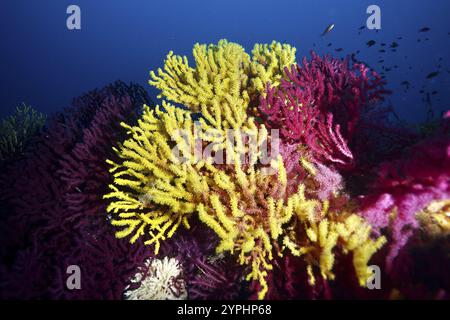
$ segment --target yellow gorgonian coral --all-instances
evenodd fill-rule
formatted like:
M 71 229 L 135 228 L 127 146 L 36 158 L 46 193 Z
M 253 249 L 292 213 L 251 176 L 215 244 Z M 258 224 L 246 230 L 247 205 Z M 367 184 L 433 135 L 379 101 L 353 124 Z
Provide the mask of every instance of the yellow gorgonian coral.
M 132 244 L 141 236 L 148 238 L 145 244 L 155 244 L 155 251 L 158 252 L 160 241 L 172 236 L 181 223 L 189 227 L 188 218 L 197 211 L 197 207 L 215 184 L 217 169 L 211 164 L 216 160 L 211 157 L 217 154 L 228 147 L 223 137 L 229 133 L 219 130 L 220 138 L 207 140 L 201 125 L 195 125 L 189 112 L 164 102 L 162 106 L 152 110 L 145 105 L 143 115 L 136 126 L 129 126 L 123 123 L 122 126 L 128 129 L 128 137 L 116 151 L 120 161 L 108 160 L 114 180 L 109 187 L 111 191 L 103 197 L 111 200 L 106 210 L 112 214 L 112 224 L 122 229 L 115 234 L 119 238 L 130 236 Z M 258 147 L 266 141 L 267 131 L 256 127 L 251 119 L 248 119 L 248 129 L 242 132 L 236 131 L 235 143 L 230 146 L 234 151 L 246 156 L 254 163 L 259 156 Z M 245 134 L 255 142 L 250 145 L 241 143 Z M 208 154 L 201 148 L 206 144 L 210 145 L 212 140 L 213 146 Z
M 274 41 L 270 44 L 255 44 L 252 54 L 251 75 L 249 93 L 263 93 L 268 82 L 273 86 L 277 86 L 280 82 L 281 79 L 284 74 L 284 68 L 290 66 L 295 63 L 295 57 L 296 49 L 287 44 L 282 44 Z
M 161 90 L 159 98 L 164 97 L 174 102 L 182 104 L 196 112 L 200 111 L 207 120 L 218 118 L 218 113 L 226 115 L 222 119 L 221 123 L 215 123 L 215 127 L 240 128 L 246 120 L 250 101 L 258 98 L 258 94 L 262 93 L 267 83 L 277 84 L 284 73 L 284 68 L 295 63 L 295 55 L 296 49 L 286 44 L 281 44 L 274 41 L 270 45 L 257 44 L 253 50 L 253 57 L 247 54 L 242 46 L 221 39 L 217 45 L 195 44 L 193 51 L 195 62 L 195 67 L 189 66 L 187 57 L 175 56 L 172 51 L 167 55 L 164 68 L 150 74 L 152 78 L 150 84 Z M 235 113 L 233 120 L 226 116 L 230 112 Z
M 278 85 L 285 68 L 295 62 L 295 48 L 285 44 L 255 45 L 251 56 L 239 45 L 222 40 L 216 45 L 194 45 L 195 67 L 189 66 L 187 58 L 168 54 L 164 68 L 152 73 L 150 83 L 162 91 L 160 95 L 191 110 L 177 108 L 165 102 L 154 110 L 145 106 L 143 115 L 136 126 L 123 125 L 128 131 L 128 137 L 116 151 L 120 160 L 108 160 L 114 180 L 106 197 L 111 200 L 107 210 L 111 215 L 112 224 L 120 229 L 115 235 L 120 238 L 129 236 L 131 243 L 144 236 L 147 244 L 154 244 L 157 253 L 161 241 L 172 236 L 181 224 L 189 228 L 188 219 L 195 216 L 217 233 L 220 241 L 216 252 L 235 254 L 239 262 L 248 268 L 247 280 L 260 282 L 259 298 L 263 299 L 268 290 L 267 275 L 273 269 L 272 262 L 274 256 L 282 256 L 285 251 L 305 259 L 310 283 L 314 285 L 317 272 L 325 279 L 334 279 L 333 269 L 336 250 L 353 254 L 353 262 L 360 284 L 364 285 L 369 273 L 367 263 L 373 254 L 386 240 L 382 237 L 374 240 L 370 237 L 371 227 L 349 208 L 333 206 L 334 199 L 319 201 L 312 191 L 318 184 L 313 181 L 318 171 L 304 156 L 299 163 L 305 168 L 306 179 L 294 186 L 289 182 L 282 155 L 269 158 L 268 164 L 261 162 L 262 146 L 275 145 L 271 135 L 263 125 L 257 125 L 247 111 L 263 91 L 267 83 Z M 191 112 L 200 112 L 201 116 L 197 124 L 192 121 Z
M 281 156 L 278 157 L 278 161 L 272 161 L 271 168 L 256 168 L 255 164 L 245 165 L 241 164 L 236 153 L 234 168 L 227 170 L 215 170 L 213 177 L 215 184 L 211 188 L 209 194 L 205 196 L 205 201 L 198 206 L 199 218 L 217 233 L 221 241 L 216 249 L 218 253 L 227 252 L 238 255 L 239 262 L 252 268 L 246 280 L 257 280 L 262 287 L 258 297 L 263 298 L 268 289 L 266 280 L 267 272 L 273 269 L 270 262 L 273 258 L 273 251 L 280 252 L 277 241 L 283 233 L 283 225 L 289 222 L 293 216 L 289 206 L 285 206 L 287 179 Z
M 207 177 L 202 176 L 201 172 L 206 163 L 201 160 L 197 161 L 191 147 L 195 144 L 193 125 L 189 112 L 163 102 L 164 112 L 158 107 L 154 111 L 145 105 L 143 115 L 136 126 L 130 126 L 122 124 L 128 131 L 129 138 L 116 151 L 121 160 L 117 163 L 110 160 L 107 162 L 113 167 L 109 170 L 113 175 L 114 183 L 110 185 L 111 192 L 103 197 L 112 200 L 106 210 L 113 214 L 112 225 L 123 228 L 115 235 L 119 238 L 131 235 L 131 242 L 135 242 L 140 236 L 149 235 L 146 245 L 155 243 L 157 253 L 160 241 L 172 236 L 181 223 L 188 227 L 188 217 L 196 211 L 197 195 L 208 191 Z
M 333 280 L 334 250 L 339 249 L 344 253 L 353 252 L 353 262 L 360 284 L 364 286 L 370 274 L 367 265 L 370 258 L 385 242 L 384 236 L 374 240 L 370 237 L 371 228 L 361 217 L 345 210 L 336 211 L 329 209 L 329 202 L 306 198 L 304 184 L 299 185 L 297 192 L 291 195 L 287 191 L 287 176 L 281 156 L 270 165 L 277 175 L 264 173 L 252 166 L 243 169 L 237 163 L 231 172 L 217 170 L 214 175 L 215 186 L 211 187 L 205 203 L 199 204 L 199 218 L 217 233 L 221 240 L 217 249 L 219 253 L 227 251 L 238 255 L 239 262 L 251 267 L 246 280 L 257 280 L 261 286 L 258 298 L 263 299 L 268 289 L 266 277 L 272 266 L 271 261 L 275 254 L 281 256 L 286 249 L 296 256 L 303 256 L 306 262 L 311 285 L 315 285 L 314 266 L 318 266 L 322 278 Z
M 316 171 L 313 164 L 302 158 L 301 163 L 311 176 L 305 178 L 304 184 L 300 185 L 298 193 L 292 197 L 294 214 L 296 218 L 295 224 L 284 243 L 291 248 L 292 255 L 303 256 L 308 266 L 309 281 L 312 286 L 315 282 L 313 269 L 316 264 L 319 268 L 321 276 L 325 279 L 333 280 L 335 276 L 332 271 L 334 263 L 334 250 L 340 248 L 343 253 L 353 252 L 353 263 L 360 285 L 365 286 L 367 278 L 371 275 L 367 265 L 372 256 L 387 240 L 383 237 L 373 240 L 371 236 L 371 226 L 363 218 L 352 212 L 351 203 L 347 202 L 345 207 L 331 208 L 330 201 L 319 201 L 305 197 L 305 184 L 312 185 L 308 180 L 314 179 Z
M 417 217 L 423 229 L 427 235 L 434 236 L 444 236 L 450 234 L 450 200 L 443 200 L 439 201 L 434 201 L 429 204 L 426 208 L 417 214 Z

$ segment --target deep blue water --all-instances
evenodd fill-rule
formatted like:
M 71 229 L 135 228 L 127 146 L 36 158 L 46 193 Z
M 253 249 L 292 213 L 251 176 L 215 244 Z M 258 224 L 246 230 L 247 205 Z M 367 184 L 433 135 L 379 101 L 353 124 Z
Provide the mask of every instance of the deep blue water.
M 145 86 L 153 96 L 155 92 L 147 84 L 149 71 L 162 66 L 165 55 L 170 51 L 190 57 L 193 43 L 216 43 L 221 37 L 240 44 L 250 51 L 254 43 L 277 41 L 290 43 L 298 49 L 297 55 L 299 60 L 312 49 L 321 54 L 329 52 L 341 57 L 360 49 L 358 58 L 381 72 L 383 66 L 393 69 L 386 73 L 388 86 L 393 92 L 389 100 L 403 120 L 417 122 L 426 118 L 426 103 L 421 100 L 428 93 L 436 92 L 430 99 L 436 116 L 445 109 L 450 109 L 450 0 L 316 0 L 312 1 L 300 0 L 257 1 L 233 0 L 222 1 L 208 0 L 70 0 L 1 0 L 0 7 L 0 85 L 1 116 L 9 114 L 17 104 L 25 102 L 46 113 L 57 111 L 68 105 L 73 97 L 118 79 L 137 82 Z M 382 29 L 378 31 L 365 29 L 358 36 L 358 28 L 366 23 L 366 9 L 371 3 L 380 6 Z M 66 8 L 71 4 L 80 5 L 82 30 L 70 31 L 66 28 Z M 381 41 L 390 44 L 394 41 L 400 44 L 396 52 L 379 53 Z M 335 24 L 335 29 L 324 37 L 319 36 L 330 22 Z M 425 76 L 434 71 L 441 71 L 437 77 L 427 80 Z M 412 83 L 408 91 L 400 83 L 406 80 Z M 377 44 L 369 48 L 364 43 L 374 39 Z M 421 27 L 429 27 L 431 31 L 424 33 L 417 32 Z M 340 53 L 335 48 L 344 48 Z M 419 93 L 423 86 L 424 94 Z

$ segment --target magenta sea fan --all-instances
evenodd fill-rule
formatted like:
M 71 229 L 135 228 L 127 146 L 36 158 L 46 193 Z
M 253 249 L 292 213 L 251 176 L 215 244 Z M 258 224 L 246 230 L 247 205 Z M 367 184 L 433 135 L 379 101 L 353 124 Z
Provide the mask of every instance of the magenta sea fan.
M 369 195 L 361 198 L 362 208 L 361 214 L 378 230 L 390 226 L 392 235 L 392 243 L 386 261 L 389 270 L 392 266 L 393 260 L 419 225 L 415 215 L 433 201 L 438 200 L 450 199 L 450 137 L 445 136 L 435 137 L 421 142 L 411 148 L 404 158 L 384 163 L 377 169 L 379 173 Z
M 266 93 L 260 99 L 259 111 L 264 122 L 269 128 L 280 129 L 280 136 L 287 143 L 301 143 L 307 146 L 315 159 L 340 166 L 348 166 L 354 161 L 353 156 L 349 147 L 364 113 L 370 105 L 381 102 L 388 91 L 384 89 L 384 83 L 379 75 L 361 63 L 350 63 L 349 59 L 337 59 L 330 56 L 321 57 L 313 52 L 311 60 L 304 58 L 302 65 L 292 65 L 290 69 L 285 67 L 285 76 L 278 87 L 267 86 Z
M 129 85 L 119 81 L 100 90 L 95 90 L 74 101 L 71 107 L 51 118 L 47 126 L 30 147 L 23 159 L 10 167 L 2 178 L 1 196 L 7 204 L 9 213 L 2 216 L 2 238 L 1 265 L 2 274 L 1 293 L 3 298 L 35 298 L 120 299 L 127 282 L 139 265 L 151 255 L 150 249 L 139 243 L 132 246 L 116 239 L 107 219 L 105 205 L 101 197 L 109 182 L 106 158 L 114 156 L 112 148 L 115 141 L 120 141 L 124 132 L 120 125 L 121 121 L 133 122 L 144 103 L 151 105 L 151 101 L 142 87 L 133 84 Z M 82 290 L 69 290 L 66 286 L 66 270 L 69 265 L 78 265 L 82 273 Z M 32 269 L 22 262 L 25 258 L 33 263 Z M 15 274 L 20 274 L 25 281 L 15 281 Z

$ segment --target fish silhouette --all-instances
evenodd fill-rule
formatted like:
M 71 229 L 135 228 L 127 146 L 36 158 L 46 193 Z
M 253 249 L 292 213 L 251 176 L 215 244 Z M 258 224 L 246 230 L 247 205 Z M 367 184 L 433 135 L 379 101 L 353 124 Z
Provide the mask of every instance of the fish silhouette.
M 333 24 L 328 25 L 327 27 L 321 35 L 322 36 L 324 36 L 333 30 L 333 29 L 335 25 Z
M 438 71 L 434 71 L 436 72 L 432 72 L 428 74 L 426 78 L 429 79 L 431 79 L 439 75 L 440 72 Z
M 369 41 L 365 44 L 369 47 L 370 47 L 376 44 L 376 41 L 372 40 Z

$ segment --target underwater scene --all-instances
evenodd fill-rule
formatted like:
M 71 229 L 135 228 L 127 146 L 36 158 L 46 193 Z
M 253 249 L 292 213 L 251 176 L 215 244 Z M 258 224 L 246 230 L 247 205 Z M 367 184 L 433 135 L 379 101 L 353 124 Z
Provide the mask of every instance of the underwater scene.
M 0 101 L 0 300 L 450 300 L 450 0 L 315 0 L 226 0 L 121 0 L 99 1 L 3 0 L 0 5 Z

